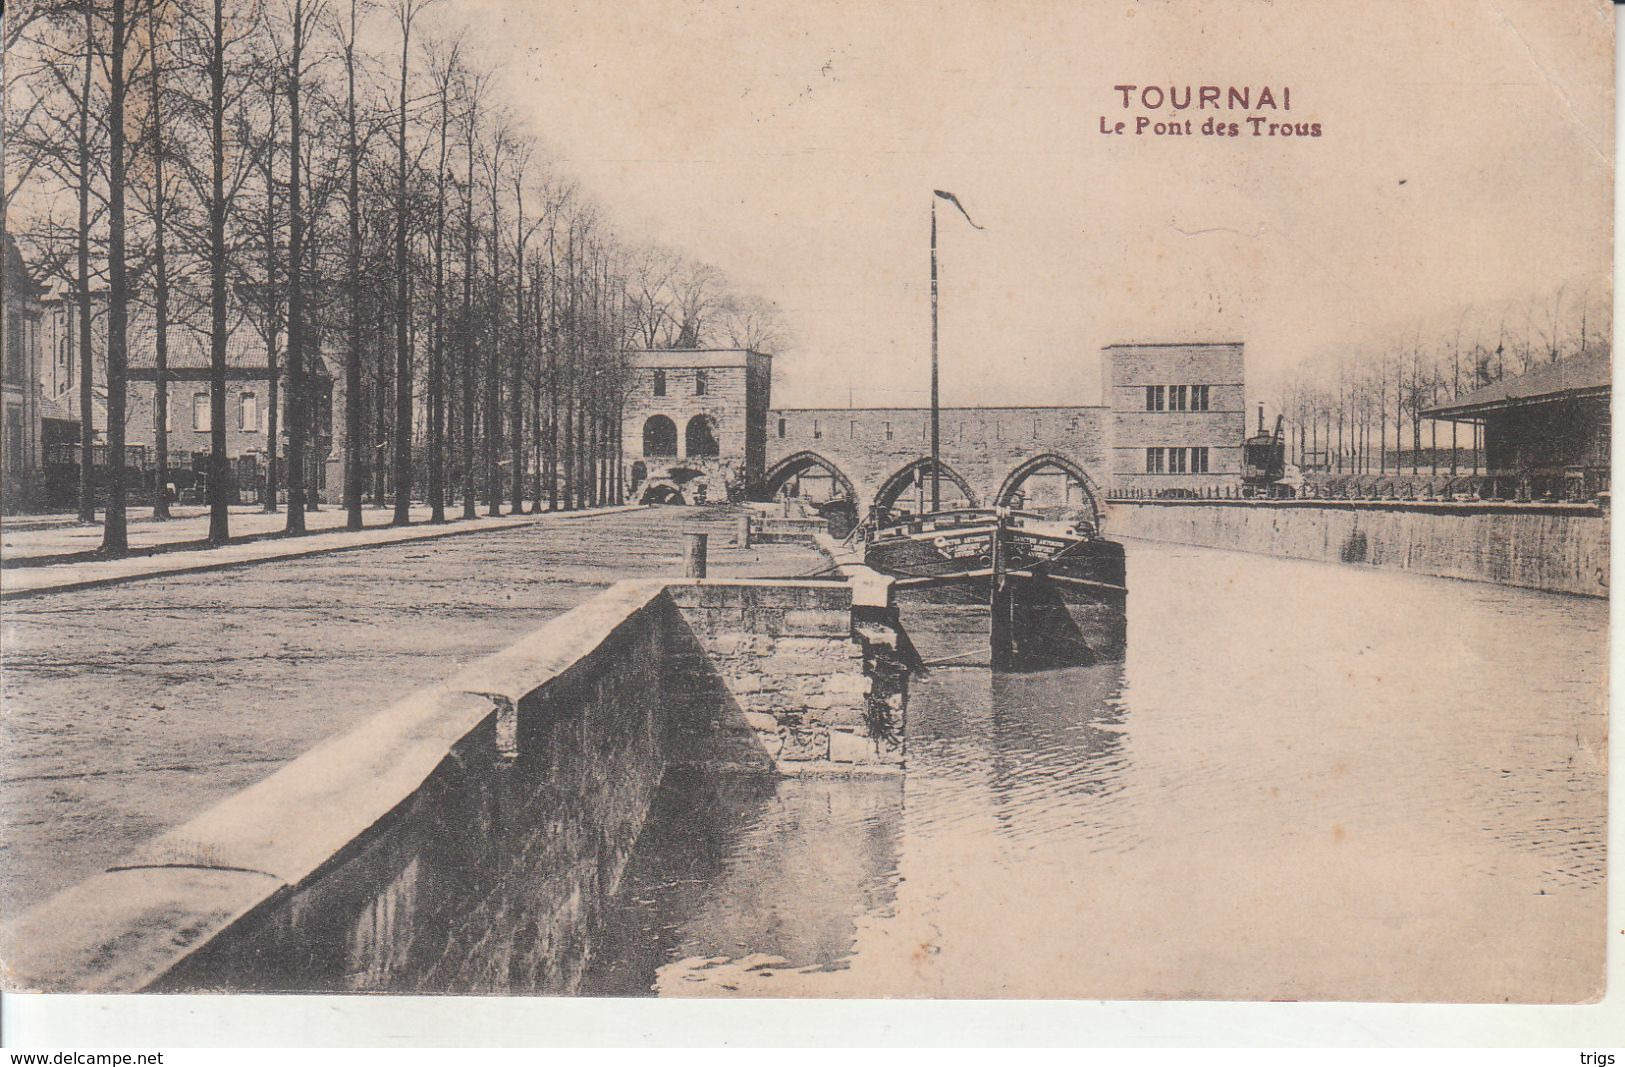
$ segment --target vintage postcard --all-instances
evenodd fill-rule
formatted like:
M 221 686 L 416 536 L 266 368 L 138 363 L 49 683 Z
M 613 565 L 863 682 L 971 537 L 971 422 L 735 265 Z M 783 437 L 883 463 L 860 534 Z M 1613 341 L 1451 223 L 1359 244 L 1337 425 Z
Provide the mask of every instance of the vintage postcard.
M 1605 994 L 1615 18 L 1604 0 L 1014 0 L 625 0 L 13 0 L 4 11 L 4 393 L 0 499 L 0 985 L 11 991 L 1588 1003 Z

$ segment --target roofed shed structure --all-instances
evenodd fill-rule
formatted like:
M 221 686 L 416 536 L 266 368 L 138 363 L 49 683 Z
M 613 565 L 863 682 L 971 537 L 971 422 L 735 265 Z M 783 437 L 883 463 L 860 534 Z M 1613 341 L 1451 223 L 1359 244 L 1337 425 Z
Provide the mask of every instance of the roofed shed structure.
M 1487 475 L 1496 496 L 1515 494 L 1520 499 L 1535 498 L 1585 500 L 1610 490 L 1610 433 L 1611 355 L 1607 352 L 1593 352 L 1540 366 L 1520 376 L 1488 384 L 1449 403 L 1422 411 L 1423 418 L 1482 424 Z

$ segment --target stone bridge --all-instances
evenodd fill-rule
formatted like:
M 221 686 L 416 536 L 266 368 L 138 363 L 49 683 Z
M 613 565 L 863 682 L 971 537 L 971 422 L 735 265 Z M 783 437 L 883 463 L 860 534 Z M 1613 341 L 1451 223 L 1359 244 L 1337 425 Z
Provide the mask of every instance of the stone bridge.
M 1107 408 L 1098 406 L 942 408 L 940 415 L 942 505 L 997 506 L 1017 501 L 1032 506 L 1061 505 L 1097 508 L 1103 502 L 1108 470 Z M 787 490 L 819 501 L 846 500 L 861 517 L 874 505 L 912 510 L 930 506 L 930 411 L 925 408 L 794 408 L 768 412 L 766 465 L 753 495 L 769 500 Z

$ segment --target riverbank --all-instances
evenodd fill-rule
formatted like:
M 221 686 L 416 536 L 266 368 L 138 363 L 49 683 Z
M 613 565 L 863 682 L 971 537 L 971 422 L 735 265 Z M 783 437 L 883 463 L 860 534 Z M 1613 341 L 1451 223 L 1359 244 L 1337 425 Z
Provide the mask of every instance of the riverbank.
M 0 742 L 8 757 L 0 783 L 0 910 L 11 915 L 102 869 L 145 839 L 186 821 L 210 805 L 262 779 L 324 739 L 343 732 L 384 706 L 489 655 L 624 578 L 682 573 L 683 529 L 710 526 L 710 573 L 738 577 L 800 575 L 825 567 L 823 554 L 803 545 L 734 546 L 737 509 L 659 509 L 474 531 L 464 536 L 258 564 L 230 571 L 163 578 L 0 603 L 6 668 L 0 679 Z
M 1609 595 L 1610 551 L 1609 514 L 1588 505 L 1388 501 L 1138 500 L 1110 502 L 1105 527 L 1112 536 L 1264 554 L 1282 558 L 1362 565 L 1435 576 L 1487 582 L 1535 590 L 1605 598 Z
M 610 912 L 617 935 L 596 947 L 584 989 L 601 994 L 694 997 L 986 997 L 1572 1002 L 1594 998 L 1603 988 L 1606 906 L 1608 603 L 1490 585 L 1141 541 L 1126 544 L 1130 581 L 1128 653 L 1122 664 L 1008 675 L 941 667 L 910 683 L 905 782 L 783 779 L 747 787 L 701 776 L 671 779 L 636 847 Z

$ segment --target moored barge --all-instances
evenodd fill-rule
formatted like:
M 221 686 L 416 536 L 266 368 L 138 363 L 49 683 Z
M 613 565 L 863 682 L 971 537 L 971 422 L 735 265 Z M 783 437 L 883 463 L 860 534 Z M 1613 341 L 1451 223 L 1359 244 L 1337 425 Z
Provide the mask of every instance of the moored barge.
M 1100 536 L 1097 522 L 1056 520 L 1037 513 L 999 508 L 947 510 L 901 517 L 874 529 L 865 552 L 866 565 L 893 578 L 896 600 L 904 609 L 904 626 L 926 665 L 985 664 L 1002 671 L 1081 665 L 1122 658 L 1126 641 L 1126 569 L 1122 545 Z

